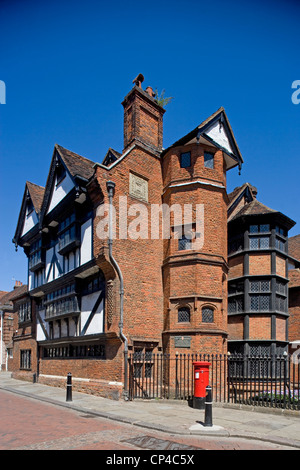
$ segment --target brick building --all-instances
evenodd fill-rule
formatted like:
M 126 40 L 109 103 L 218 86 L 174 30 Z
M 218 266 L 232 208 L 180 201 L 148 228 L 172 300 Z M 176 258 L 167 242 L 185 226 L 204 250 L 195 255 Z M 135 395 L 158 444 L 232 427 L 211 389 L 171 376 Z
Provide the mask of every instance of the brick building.
M 266 206 L 257 200 L 257 192 L 256 188 L 247 183 L 229 194 L 230 202 L 228 208 L 228 237 L 229 241 L 228 260 L 229 267 L 228 284 L 228 349 L 232 352 L 244 354 L 269 356 L 275 354 L 279 355 L 288 350 L 289 335 L 288 289 L 289 273 L 288 232 L 296 223 L 283 214 Z
M 16 303 L 18 299 L 22 299 L 27 294 L 27 286 L 22 284 L 20 281 L 16 281 L 14 288 L 11 292 L 7 292 L 1 291 L 0 294 L 0 371 L 10 370 L 10 364 L 12 360 L 13 352 L 13 337 L 18 327 L 18 318 L 15 314 L 17 308 Z
M 299 264 L 300 256 L 300 235 L 296 235 L 296 236 L 289 238 L 290 269 L 289 273 L 289 333 L 290 353 L 293 354 L 300 349 L 300 269 L 300 262 Z
M 233 216 L 229 227 L 236 227 L 234 217 L 240 207 L 239 194 L 228 196 L 226 190 L 226 172 L 235 167 L 241 168 L 243 161 L 223 107 L 167 149 L 163 149 L 163 116 L 165 111 L 156 100 L 151 87 L 142 89 L 143 76 L 139 75 L 134 81 L 134 86 L 124 99 L 124 148 L 121 153 L 109 148 L 101 163 L 87 159 L 56 144 L 53 153 L 45 189 L 27 181 L 14 240 L 15 245 L 23 248 L 29 260 L 28 283 L 28 300 L 31 317 L 19 317 L 19 327 L 28 334 L 18 338 L 19 354 L 14 355 L 12 366 L 15 374 L 20 373 L 20 351 L 30 356 L 31 363 L 21 368 L 23 376 L 36 374 L 40 382 L 63 384 L 68 371 L 72 373 L 75 388 L 116 398 L 128 390 L 128 353 L 143 354 L 149 358 L 149 369 L 151 374 L 151 355 L 156 352 L 223 353 L 227 352 L 227 279 L 229 270 L 231 278 L 243 277 L 243 273 L 238 274 L 237 257 L 227 257 L 227 211 Z M 270 257 L 281 272 L 276 274 L 286 286 L 286 255 L 275 252 Z M 276 341 L 285 342 L 285 311 L 271 319 L 277 326 Z M 293 223 L 286 216 L 277 215 L 287 231 Z M 240 332 L 246 321 L 244 316 L 237 327 Z M 229 324 L 230 340 L 235 339 L 232 329 Z M 247 264 L 255 270 L 253 257 Z M 254 192 L 248 184 L 249 194 Z

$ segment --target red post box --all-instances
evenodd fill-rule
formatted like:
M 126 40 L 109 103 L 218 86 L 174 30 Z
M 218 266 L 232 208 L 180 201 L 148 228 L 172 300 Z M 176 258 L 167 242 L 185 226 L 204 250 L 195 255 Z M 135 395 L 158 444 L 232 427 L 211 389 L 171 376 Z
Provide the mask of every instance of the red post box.
M 194 387 L 193 404 L 193 408 L 203 409 L 205 408 L 206 388 L 209 384 L 209 367 L 211 363 L 204 361 L 199 361 L 197 362 L 193 362 L 194 370 Z

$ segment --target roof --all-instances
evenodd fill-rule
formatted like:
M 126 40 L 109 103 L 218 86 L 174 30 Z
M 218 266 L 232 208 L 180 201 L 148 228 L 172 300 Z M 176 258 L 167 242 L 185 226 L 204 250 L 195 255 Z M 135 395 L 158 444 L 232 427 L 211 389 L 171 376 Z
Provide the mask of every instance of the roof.
M 228 193 L 229 205 L 246 189 L 249 188 L 253 194 L 254 195 L 258 194 L 257 193 L 257 189 L 254 186 L 247 182 L 242 185 L 238 187 L 237 187 L 230 193 Z
M 40 212 L 43 200 L 45 188 L 43 187 L 27 181 L 26 184 L 28 190 L 35 210 L 38 214 Z
M 27 285 L 23 285 L 17 287 L 13 290 L 10 292 L 6 292 L 5 295 L 0 298 L 0 305 L 12 305 L 12 301 L 24 295 L 28 292 L 28 287 Z
M 263 215 L 273 213 L 278 213 L 278 211 L 272 209 L 263 204 L 256 199 L 255 199 L 248 204 L 247 204 L 234 216 L 232 220 L 233 220 L 242 216 L 255 215 Z
M 72 177 L 80 176 L 86 179 L 90 179 L 94 173 L 94 168 L 95 162 L 82 156 L 63 147 L 55 143 L 55 148 L 58 152 Z
M 300 260 L 300 234 L 289 238 L 288 242 L 289 246 L 289 253 L 290 255 L 298 260 Z

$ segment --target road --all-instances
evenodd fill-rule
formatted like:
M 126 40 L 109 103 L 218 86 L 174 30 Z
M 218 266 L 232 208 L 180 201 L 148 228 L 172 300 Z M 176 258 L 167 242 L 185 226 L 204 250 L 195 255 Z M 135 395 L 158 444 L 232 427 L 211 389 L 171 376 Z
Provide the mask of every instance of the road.
M 130 455 L 130 450 L 134 456 L 134 451 L 149 450 L 155 455 L 160 451 L 179 451 L 188 455 L 199 455 L 200 450 L 279 450 L 283 448 L 278 445 L 243 439 L 191 436 L 167 435 L 165 433 L 130 425 L 65 408 L 30 398 L 18 395 L 11 392 L 0 390 L 0 450 L 97 450 L 116 451 L 122 452 L 108 455 L 121 455 L 123 451 L 127 451 L 126 455 Z M 196 464 L 195 457 L 189 463 Z M 157 464 L 153 456 L 152 464 Z M 133 461 L 132 466 L 136 466 Z

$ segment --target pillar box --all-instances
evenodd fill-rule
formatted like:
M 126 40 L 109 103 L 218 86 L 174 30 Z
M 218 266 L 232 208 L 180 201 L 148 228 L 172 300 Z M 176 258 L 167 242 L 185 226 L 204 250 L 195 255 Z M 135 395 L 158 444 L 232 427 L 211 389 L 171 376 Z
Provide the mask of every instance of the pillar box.
M 206 388 L 209 383 L 209 367 L 211 363 L 204 361 L 193 362 L 194 370 L 194 387 L 193 404 L 193 408 L 204 409 L 205 407 Z

